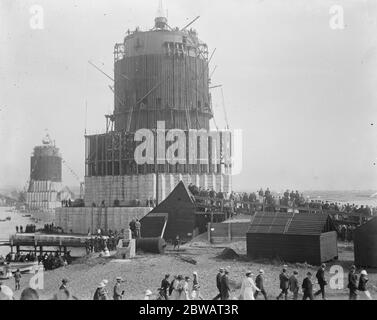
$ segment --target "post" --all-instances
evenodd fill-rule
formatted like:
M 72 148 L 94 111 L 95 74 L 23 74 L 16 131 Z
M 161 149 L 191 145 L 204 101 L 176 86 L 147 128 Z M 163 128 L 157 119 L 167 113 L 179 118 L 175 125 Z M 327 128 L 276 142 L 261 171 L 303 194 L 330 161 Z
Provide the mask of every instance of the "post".
M 232 239 L 231 227 L 231 223 L 228 223 L 228 241 L 230 242 Z
M 211 228 L 212 224 L 211 222 L 207 224 L 207 228 L 208 242 L 211 243 Z

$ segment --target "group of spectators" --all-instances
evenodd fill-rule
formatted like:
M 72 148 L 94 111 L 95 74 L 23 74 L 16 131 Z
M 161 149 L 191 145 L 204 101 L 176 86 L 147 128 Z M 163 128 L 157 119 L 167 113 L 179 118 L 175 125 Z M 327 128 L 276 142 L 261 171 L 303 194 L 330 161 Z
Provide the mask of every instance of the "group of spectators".
M 48 254 L 46 253 L 43 255 L 38 256 L 38 262 L 43 265 L 44 269 L 47 270 L 52 270 L 69 265 L 72 261 L 72 258 L 69 251 L 66 252 L 62 254 L 61 255 L 60 251 L 56 251 L 54 254 L 51 252 Z
M 230 279 L 230 267 L 224 268 L 220 268 L 215 280 L 218 292 L 216 296 L 212 297 L 212 300 L 256 300 L 260 293 L 265 300 L 273 298 L 278 300 L 282 298 L 286 300 L 292 299 L 313 300 L 319 295 L 324 300 L 328 299 L 326 295 L 328 283 L 326 276 L 326 265 L 322 264 L 314 275 L 311 271 L 306 272 L 302 282 L 299 281 L 299 272 L 297 269 L 289 273 L 288 266 L 284 265 L 278 279 L 278 283 L 280 291 L 279 295 L 276 297 L 269 295 L 268 290 L 265 286 L 267 276 L 262 268 L 254 279 L 253 271 L 247 271 L 244 276 L 240 284 Z M 199 282 L 198 272 L 194 271 L 192 277 L 179 274 L 172 277 L 167 273 L 162 280 L 160 285 L 155 293 L 148 289 L 145 291 L 144 300 L 204 300 L 201 291 L 201 286 Z M 348 300 L 357 300 L 360 294 L 365 295 L 366 299 L 373 300 L 368 288 L 368 275 L 366 270 L 362 270 L 358 276 L 356 266 L 351 266 L 348 275 L 348 281 L 347 286 L 349 293 Z M 112 292 L 109 292 L 108 287 L 109 281 L 105 279 L 98 284 L 93 296 L 93 300 L 123 300 L 126 288 L 125 281 L 120 277 L 116 277 Z M 71 294 L 69 284 L 69 279 L 63 279 L 58 292 L 54 295 L 53 299 L 63 300 L 78 299 Z M 21 300 L 28 298 L 28 300 L 38 300 L 39 296 L 35 290 L 30 288 L 25 288 L 21 294 Z M 0 299 L 6 299 L 13 300 L 13 291 L 8 287 L 4 286 L 0 282 Z M 20 290 L 20 284 L 21 274 L 18 269 L 14 275 L 15 283 L 15 290 Z M 316 285 L 319 290 L 314 290 Z
M 62 200 L 61 203 L 62 207 L 72 207 L 73 202 L 71 201 L 73 200 L 70 199 L 66 200 Z
M 99 229 L 96 235 L 92 236 L 88 239 L 86 239 L 85 244 L 86 252 L 87 254 L 94 253 L 110 251 L 112 251 L 116 250 L 117 245 L 119 241 L 119 240 L 123 238 L 123 229 L 121 232 L 109 230 L 108 232 L 102 231 L 104 230 Z
M 282 212 L 286 212 L 288 208 L 295 208 L 298 210 L 310 209 L 315 212 L 328 211 L 343 213 L 360 213 L 370 217 L 374 211 L 367 205 L 344 204 L 335 202 L 313 200 L 296 190 L 287 190 L 282 194 L 273 194 L 268 187 L 265 191 L 261 188 L 259 191 L 250 193 L 243 192 L 233 192 L 229 193 L 223 192 L 217 192 L 211 189 L 198 187 L 192 183 L 187 187 L 198 203 L 206 203 L 218 209 L 221 207 L 234 213 L 245 211 L 251 212 L 260 211 L 274 212 L 278 211 Z M 209 199 L 207 203 L 203 198 Z

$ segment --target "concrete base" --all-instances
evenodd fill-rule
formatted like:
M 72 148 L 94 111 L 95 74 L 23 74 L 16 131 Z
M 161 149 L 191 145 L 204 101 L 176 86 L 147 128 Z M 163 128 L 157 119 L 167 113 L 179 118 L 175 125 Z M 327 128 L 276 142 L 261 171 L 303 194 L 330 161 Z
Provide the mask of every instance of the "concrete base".
M 153 208 L 147 207 L 142 207 L 130 208 L 128 207 L 120 208 L 85 207 L 81 208 L 64 207 L 66 208 L 57 208 L 55 214 L 55 220 L 54 222 L 55 226 L 60 227 L 67 233 L 87 234 L 90 232 L 95 234 L 98 229 L 120 231 L 123 229 L 128 231 L 130 222 L 133 218 L 140 219 L 147 215 Z
M 136 243 L 135 239 L 132 239 L 127 241 L 123 240 L 120 240 L 120 243 L 118 244 L 117 251 L 115 257 L 118 259 L 130 259 L 135 257 L 136 255 Z
M 135 200 L 140 201 L 141 205 L 148 205 L 147 201 L 156 200 L 157 178 L 157 174 L 148 174 L 146 175 L 114 176 L 90 177 L 85 177 L 85 205 L 89 207 L 94 203 L 99 206 L 104 199 L 106 205 L 114 206 L 114 201 L 118 200 L 121 205 L 128 206 L 135 205 Z M 230 175 L 224 174 L 202 174 L 198 175 L 182 174 L 158 174 L 158 186 L 159 202 L 163 201 L 177 185 L 181 180 L 187 185 L 192 183 L 199 187 L 208 188 L 223 192 L 230 193 L 232 189 Z

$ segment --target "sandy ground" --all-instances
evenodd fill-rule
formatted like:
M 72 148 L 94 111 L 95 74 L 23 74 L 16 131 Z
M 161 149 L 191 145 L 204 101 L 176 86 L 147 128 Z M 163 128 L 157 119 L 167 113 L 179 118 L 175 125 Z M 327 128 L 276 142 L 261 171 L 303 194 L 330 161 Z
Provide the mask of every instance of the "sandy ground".
M 283 263 L 279 261 L 249 261 L 246 256 L 246 246 L 244 242 L 239 242 L 221 246 L 209 246 L 203 238 L 182 247 L 180 252 L 175 252 L 169 246 L 165 255 L 140 254 L 133 260 L 118 260 L 107 258 L 90 257 L 81 259 L 67 267 L 52 271 L 45 271 L 43 280 L 44 290 L 39 290 L 40 298 L 45 299 L 50 299 L 60 286 L 61 279 L 65 278 L 69 279 L 69 287 L 72 293 L 80 299 L 92 299 L 93 295 L 98 283 L 103 279 L 109 280 L 108 289 L 111 298 L 116 276 L 121 276 L 125 281 L 122 288 L 126 291 L 124 298 L 132 300 L 143 299 L 145 290 L 149 289 L 156 292 L 165 273 L 187 275 L 191 276 L 193 271 L 197 271 L 199 275 L 199 281 L 201 285 L 201 294 L 204 299 L 212 299 L 217 293 L 215 278 L 219 267 L 230 267 L 230 275 L 233 285 L 237 288 L 247 270 L 251 270 L 256 275 L 259 269 L 265 269 L 265 286 L 270 299 L 275 299 L 279 292 L 279 274 Z M 328 263 L 327 272 L 332 264 L 338 264 L 344 267 L 344 289 L 327 289 L 327 297 L 334 300 L 347 299 L 348 295 L 346 288 L 348 267 L 353 263 L 353 254 L 352 247 L 339 243 L 339 261 Z M 290 274 L 296 268 L 299 272 L 299 280 L 301 284 L 306 272 L 310 270 L 315 274 L 317 267 L 300 264 L 288 264 Z M 231 247 L 241 256 L 238 260 L 224 260 L 217 257 L 225 247 Z M 369 287 L 373 298 L 377 300 L 377 270 L 368 270 L 369 276 Z M 21 289 L 28 286 L 31 275 L 24 275 L 21 280 Z M 189 257 L 197 261 L 196 265 L 183 261 L 181 257 Z M 14 289 L 14 280 L 7 280 L 2 283 Z M 239 290 L 235 289 L 231 294 L 238 297 Z M 15 298 L 19 297 L 21 291 L 16 291 Z M 316 284 L 314 290 L 319 288 Z M 365 299 L 360 294 L 360 299 Z M 329 272 L 325 275 L 329 278 Z M 262 299 L 261 295 L 258 299 Z

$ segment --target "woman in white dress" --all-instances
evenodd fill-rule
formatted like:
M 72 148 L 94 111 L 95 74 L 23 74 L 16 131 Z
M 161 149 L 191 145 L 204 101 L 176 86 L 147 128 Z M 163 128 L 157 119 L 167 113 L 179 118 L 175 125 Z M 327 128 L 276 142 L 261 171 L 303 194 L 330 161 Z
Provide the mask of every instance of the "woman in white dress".
M 246 277 L 243 279 L 240 292 L 240 296 L 239 299 L 242 300 L 255 300 L 254 295 L 254 294 L 256 291 L 260 291 L 256 286 L 253 279 L 252 278 L 253 275 L 250 270 L 246 273 Z

